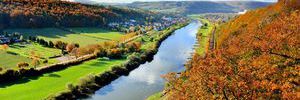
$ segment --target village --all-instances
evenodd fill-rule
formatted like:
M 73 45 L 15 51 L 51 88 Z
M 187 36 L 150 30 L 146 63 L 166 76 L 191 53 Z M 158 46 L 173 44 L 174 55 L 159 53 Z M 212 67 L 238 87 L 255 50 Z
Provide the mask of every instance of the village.
M 126 22 L 113 22 L 108 24 L 109 29 L 116 31 L 124 32 L 127 33 L 131 32 L 135 32 L 139 30 L 142 32 L 140 33 L 145 33 L 150 30 L 160 31 L 165 29 L 176 23 L 181 23 L 186 22 L 186 19 L 181 17 L 169 17 L 163 16 L 160 21 L 152 22 L 139 22 L 135 20 L 132 19 Z
M 0 33 L 0 44 L 8 44 L 15 43 L 23 41 L 23 36 L 18 33 L 9 34 L 4 32 Z

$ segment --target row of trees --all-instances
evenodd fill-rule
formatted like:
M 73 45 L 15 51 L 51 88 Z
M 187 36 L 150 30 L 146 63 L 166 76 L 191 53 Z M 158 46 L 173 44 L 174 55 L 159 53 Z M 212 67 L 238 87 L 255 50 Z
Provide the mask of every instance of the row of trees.
M 57 41 L 53 42 L 51 41 L 47 42 L 47 41 L 41 38 L 29 36 L 29 39 L 30 41 L 40 43 L 38 44 L 42 45 L 46 47 L 55 48 L 64 50 L 68 50 L 68 43 L 61 41 Z M 77 43 L 70 43 L 70 45 L 71 45 L 78 48 L 79 46 L 79 44 Z
M 173 99 L 234 99 L 274 99 L 299 100 L 299 81 L 300 55 L 299 51 L 300 45 L 300 29 L 299 31 L 300 21 L 299 3 L 292 6 L 285 6 L 294 0 L 281 0 L 279 3 L 271 6 L 254 11 L 252 11 L 240 16 L 234 20 L 221 27 L 219 34 L 222 40 L 219 44 L 217 50 L 208 53 L 204 59 L 198 55 L 194 56 L 189 66 L 187 71 L 182 73 L 180 77 L 175 73 L 172 73 L 166 76 L 169 83 L 170 98 Z M 297 8 L 293 6 L 298 5 Z
M 68 44 L 66 47 L 67 52 L 73 56 L 78 57 L 90 54 L 94 54 L 99 56 L 103 56 L 111 58 L 120 58 L 126 55 L 123 54 L 135 52 L 139 52 L 140 51 L 141 43 L 137 42 L 130 43 L 126 44 L 122 44 L 118 45 L 118 44 L 119 43 L 110 41 L 111 42 L 106 42 L 99 44 L 89 45 L 83 48 L 84 47 L 79 48 L 78 46 L 77 48 L 75 44 Z

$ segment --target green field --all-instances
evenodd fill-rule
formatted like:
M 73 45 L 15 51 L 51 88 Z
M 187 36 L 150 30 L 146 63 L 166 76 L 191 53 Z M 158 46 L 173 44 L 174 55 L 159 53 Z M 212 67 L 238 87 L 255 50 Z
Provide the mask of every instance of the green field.
M 208 26 L 204 28 L 199 28 L 198 35 L 201 33 L 202 35 L 199 37 L 198 38 L 199 47 L 196 49 L 196 52 L 201 55 L 205 55 L 206 51 L 209 47 L 208 48 L 209 44 L 210 35 L 213 29 L 213 25 L 206 19 L 199 19 L 203 24 L 203 26 L 205 22 L 206 24 L 207 22 Z
M 60 29 L 54 28 L 42 28 L 38 29 L 10 29 L 3 31 L 5 32 L 12 33 L 17 32 L 22 34 L 26 37 L 31 36 L 36 36 L 39 38 L 41 38 L 47 41 L 63 41 L 69 43 L 79 43 L 81 47 L 82 46 L 86 46 L 90 44 L 95 44 L 101 42 L 113 40 L 117 40 L 123 35 L 121 34 L 122 33 L 105 30 L 98 28 L 71 28 L 67 29 L 70 31 L 65 31 Z
M 119 32 L 117 32 L 105 30 L 98 28 L 69 28 L 69 30 L 74 31 L 72 32 L 80 33 L 80 34 L 85 36 L 97 38 L 101 39 L 114 40 L 118 40 L 124 35 Z
M 62 52 L 58 49 L 56 49 L 45 47 L 44 47 L 36 43 L 32 43 L 24 44 L 16 43 L 12 45 L 9 45 L 7 52 L 1 51 L 0 52 L 1 57 L 0 58 L 0 67 L 7 68 L 16 68 L 18 63 L 22 62 L 26 62 L 30 64 L 31 64 L 31 61 L 30 57 L 32 56 L 32 52 L 33 52 L 41 58 L 48 59 L 48 63 L 53 63 L 58 62 L 54 59 L 49 59 L 47 58 L 52 57 L 56 55 L 60 55 L 61 53 Z M 42 63 L 41 65 L 43 65 Z
M 35 77 L 28 79 L 24 79 L 20 80 L 14 84 L 5 84 L 7 85 L 1 84 L 0 87 L 0 98 L 4 100 L 40 100 L 52 94 L 65 90 L 68 83 L 72 83 L 74 84 L 78 83 L 80 78 L 92 73 L 93 74 L 98 74 L 111 69 L 113 65 L 117 65 L 122 63 L 126 61 L 124 60 L 112 60 L 106 61 L 102 59 L 98 59 L 94 60 L 91 60 L 79 65 L 70 67 L 64 70 L 46 74 L 40 77 Z
M 29 63 L 31 62 L 31 58 L 30 60 L 29 58 L 17 55 L 5 52 L 6 51 L 0 51 L 0 56 L 1 54 L 0 61 L 0 67 L 7 68 L 14 68 L 18 66 L 16 65 L 20 62 L 25 62 Z
M 52 57 L 58 55 L 62 54 L 61 53 L 61 50 L 52 48 L 44 47 L 38 44 L 38 43 L 23 44 L 15 43 L 17 44 L 9 45 L 10 46 L 8 50 L 8 51 L 13 52 L 21 56 L 28 57 L 29 57 L 33 54 L 30 53 L 33 52 L 37 55 L 38 55 L 42 58 L 47 58 Z
M 156 93 L 148 97 L 146 100 L 163 100 L 161 96 L 162 96 L 162 92 L 157 92 L 159 93 Z

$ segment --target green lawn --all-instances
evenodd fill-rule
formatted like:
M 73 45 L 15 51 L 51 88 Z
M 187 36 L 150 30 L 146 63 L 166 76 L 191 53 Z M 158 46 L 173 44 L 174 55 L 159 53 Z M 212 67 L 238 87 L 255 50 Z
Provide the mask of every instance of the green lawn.
M 36 36 L 40 38 L 44 39 L 47 41 L 63 41 L 69 43 L 79 43 L 81 47 L 82 46 L 86 46 L 90 44 L 95 44 L 101 42 L 113 40 L 118 40 L 122 35 L 122 34 L 118 32 L 114 32 L 105 30 L 98 28 L 70 28 L 70 31 L 72 32 L 66 31 L 64 31 L 60 29 L 54 28 L 40 28 L 38 29 L 10 29 L 3 31 L 5 32 L 12 33 L 17 32 L 22 34 L 26 37 L 31 36 Z
M 44 47 L 36 43 L 30 43 L 26 44 L 14 43 L 16 44 L 9 45 L 9 49 L 6 51 L 8 52 L 0 51 L 1 58 L 0 56 L 0 67 L 7 68 L 16 68 L 18 63 L 22 62 L 26 62 L 30 64 L 32 60 L 30 58 L 32 54 L 31 53 L 33 50 L 35 54 L 40 56 L 42 58 L 48 59 L 48 62 L 49 64 L 57 62 L 55 59 L 49 59 L 47 58 L 52 57 L 56 55 L 60 55 L 61 53 L 62 52 L 58 49 L 56 49 L 45 47 Z M 41 64 L 41 66 L 44 65 L 46 64 Z
M 29 63 L 31 62 L 31 58 L 30 60 L 29 58 L 17 55 L 5 52 L 6 51 L 0 51 L 0 56 L 1 54 L 0 61 L 0 67 L 7 68 L 14 68 L 18 66 L 16 65 L 20 62 L 25 62 Z
M 119 32 L 117 32 L 105 30 L 98 28 L 69 28 L 70 30 L 74 32 L 79 33 L 82 35 L 90 37 L 98 38 L 103 39 L 114 40 L 118 40 L 124 35 Z
M 125 62 L 125 59 L 121 60 L 113 60 L 107 61 L 100 59 L 95 59 L 97 60 L 92 60 L 76 66 L 73 66 L 61 71 L 45 74 L 43 76 L 39 77 L 31 78 L 31 79 L 27 81 L 27 79 L 20 80 L 17 84 L 9 85 L 0 85 L 0 98 L 3 100 L 40 100 L 52 94 L 62 91 L 66 89 L 66 84 L 71 83 L 75 84 L 78 83 L 80 78 L 86 76 L 91 73 L 96 74 L 98 74 L 108 70 L 112 68 L 113 65 L 117 65 L 122 63 Z
M 198 19 L 201 20 L 202 24 L 204 25 L 206 22 L 208 25 L 208 26 L 204 28 L 199 28 L 198 35 L 202 34 L 199 38 L 198 36 L 198 40 L 199 46 L 196 50 L 197 53 L 201 55 L 205 55 L 206 51 L 209 47 L 208 48 L 209 44 L 210 35 L 213 29 L 213 25 L 206 19 Z
M 156 93 L 148 97 L 146 100 L 163 100 L 161 96 L 162 96 L 162 92 L 157 92 L 159 93 Z
M 16 53 L 21 56 L 28 57 L 29 57 L 33 54 L 30 53 L 33 52 L 43 58 L 47 58 L 52 57 L 56 55 L 60 55 L 61 54 L 61 50 L 52 48 L 45 47 L 38 44 L 38 43 L 23 44 L 15 43 L 17 44 L 9 45 L 10 46 L 8 50 L 8 51 Z

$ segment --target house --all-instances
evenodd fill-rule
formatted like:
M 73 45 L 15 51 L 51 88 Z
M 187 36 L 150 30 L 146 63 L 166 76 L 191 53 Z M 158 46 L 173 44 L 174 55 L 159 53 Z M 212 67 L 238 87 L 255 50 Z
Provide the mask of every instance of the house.
M 5 37 L 1 37 L 0 40 L 0 44 L 5 44 L 10 43 L 10 39 Z

